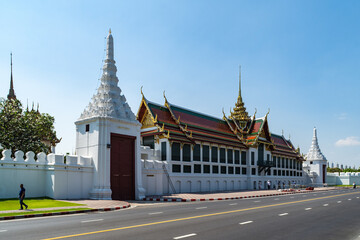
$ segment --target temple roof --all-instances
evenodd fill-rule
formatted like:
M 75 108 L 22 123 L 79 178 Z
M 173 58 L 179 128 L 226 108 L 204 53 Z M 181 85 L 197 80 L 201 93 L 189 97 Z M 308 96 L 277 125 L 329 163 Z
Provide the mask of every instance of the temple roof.
M 317 131 L 315 127 L 314 126 L 313 133 L 312 143 L 309 150 L 309 151 L 306 156 L 306 160 L 310 161 L 313 160 L 322 160 L 326 161 L 327 160 L 323 154 L 322 153 L 318 144 L 317 133 Z
M 149 101 L 141 90 L 142 100 L 137 115 L 137 119 L 142 125 L 141 136 L 154 136 L 157 141 L 161 138 L 166 138 L 172 141 L 179 141 L 185 143 L 195 144 L 197 142 L 223 145 L 246 149 L 250 147 L 257 148 L 258 144 L 264 144 L 272 154 L 304 160 L 297 149 L 295 149 L 290 140 L 287 140 L 282 136 L 277 135 L 270 132 L 267 118 L 270 111 L 263 117 L 259 118 L 255 118 L 256 110 L 252 118 L 249 117 L 241 97 L 241 70 L 239 76 L 239 95 L 233 111 L 228 118 L 223 110 L 223 119 L 214 117 L 175 105 L 170 103 L 164 94 L 165 103 L 163 105 Z
M 267 115 L 261 118 L 255 118 L 255 114 L 241 133 L 233 120 L 226 118 L 222 119 L 214 117 L 184 108 L 178 106 L 170 103 L 165 96 L 165 104 L 163 105 L 150 101 L 143 96 L 137 116 L 137 119 L 143 124 L 141 136 L 156 136 L 162 138 L 167 138 L 171 141 L 179 141 L 184 143 L 195 144 L 195 142 L 204 142 L 246 149 L 249 147 L 257 147 L 257 144 L 262 143 L 266 144 L 274 155 L 278 155 L 302 160 L 301 156 L 294 147 L 290 140 L 286 139 L 282 136 L 270 133 L 267 121 Z
M 272 154 L 296 158 L 303 160 L 303 159 L 296 149 L 295 148 L 290 140 L 285 139 L 285 137 L 283 136 L 277 135 L 273 133 L 272 133 L 271 137 L 274 144 L 275 144 L 275 148 Z
M 201 113 L 180 107 L 169 103 L 165 97 L 165 104 L 162 105 L 148 101 L 144 96 L 137 115 L 137 119 L 145 125 L 152 129 L 148 131 L 143 130 L 142 135 L 161 135 L 168 138 L 171 140 L 176 140 L 191 143 L 195 143 L 195 141 L 206 142 L 226 145 L 230 145 L 235 147 L 246 148 L 246 147 L 231 131 L 224 120 L 206 115 Z M 149 118 L 150 115 L 150 122 L 146 122 L 145 118 Z M 152 127 L 151 123 L 155 127 L 155 131 Z

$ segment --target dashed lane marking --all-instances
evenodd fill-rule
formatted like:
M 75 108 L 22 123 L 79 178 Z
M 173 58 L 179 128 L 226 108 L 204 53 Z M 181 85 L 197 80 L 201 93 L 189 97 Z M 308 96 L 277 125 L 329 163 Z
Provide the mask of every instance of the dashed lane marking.
M 328 206 L 330 204 L 325 204 L 322 206 Z
M 341 203 L 343 201 L 337 201 L 337 203 Z
M 279 198 L 275 198 L 274 200 L 279 200 Z
M 305 208 L 306 211 L 309 210 L 313 209 L 311 208 Z
M 279 216 L 285 216 L 289 214 L 287 213 L 283 213 L 281 214 L 277 215 Z
M 231 203 L 233 204 L 228 204 L 231 205 L 237 205 L 237 203 Z
M 128 229 L 131 229 L 151 226 L 182 221 L 211 217 L 223 215 L 227 214 L 238 213 L 247 211 L 263 209 L 268 208 L 295 204 L 307 202 L 320 200 L 355 194 L 360 194 L 360 192 L 347 193 L 335 195 L 321 197 L 295 201 L 289 202 L 266 205 L 248 208 L 238 209 L 229 211 L 207 214 L 192 216 L 182 218 L 163 220 L 165 221 L 150 222 L 136 225 L 132 225 L 116 228 L 99 230 L 97 231 L 78 233 L 79 234 L 65 235 L 46 239 L 47 240 L 51 240 L 69 238 L 77 237 L 110 232 Z
M 248 221 L 239 223 L 241 225 L 249 224 L 253 222 L 254 221 Z
M 259 200 L 258 201 L 254 201 L 254 203 L 262 202 Z
M 348 199 L 349 201 L 353 199 Z
M 0 230 L 0 232 L 6 232 L 8 230 Z
M 80 222 L 82 223 L 86 223 L 93 222 L 103 221 L 103 219 L 94 219 L 90 220 L 86 220 Z
M 183 235 L 183 236 L 174 237 L 173 239 L 178 240 L 176 239 L 181 239 L 193 236 L 194 236 L 198 235 L 196 233 L 192 233 L 192 234 Z
M 147 213 L 150 215 L 162 214 L 164 212 L 154 212 L 152 213 Z
M 197 207 L 199 208 L 195 208 L 198 209 L 206 209 L 208 207 Z

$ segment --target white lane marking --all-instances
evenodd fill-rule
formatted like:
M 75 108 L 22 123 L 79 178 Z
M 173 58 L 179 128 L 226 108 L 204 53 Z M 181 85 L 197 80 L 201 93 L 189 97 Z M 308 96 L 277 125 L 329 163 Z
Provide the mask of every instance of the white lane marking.
M 356 197 L 356 198 L 360 198 L 360 197 Z
M 248 221 L 239 223 L 240 225 L 244 225 L 247 224 L 254 222 L 252 221 Z
M 149 215 L 162 214 L 164 212 L 152 212 L 154 213 L 149 213 Z
M 198 209 L 206 209 L 208 207 L 197 207 L 199 208 L 195 208 Z
M 86 220 L 80 222 L 82 223 L 94 222 L 103 221 L 103 219 L 102 219 L 94 219 L 90 220 Z
M 237 203 L 231 203 L 233 204 L 228 204 L 231 205 L 237 205 Z
M 0 232 L 6 232 L 8 230 L 0 230 Z
M 279 198 L 275 198 L 274 200 L 279 200 Z
M 190 234 L 185 235 L 176 237 L 172 238 L 176 240 L 177 239 L 187 238 L 188 237 L 195 236 L 198 234 L 193 233 L 191 234 Z
M 66 217 L 70 217 L 84 215 L 88 215 L 85 213 L 80 213 L 82 214 L 77 214 L 65 215 L 61 215 L 51 216 L 35 218 L 30 218 L 26 219 L 26 218 L 22 219 L 6 220 L 0 222 L 2 223 L 9 222 L 26 221 L 37 220 L 41 220 L 49 218 Z
M 325 204 L 322 206 L 328 206 L 330 204 Z
M 262 202 L 259 200 L 258 201 L 254 201 L 254 203 Z
M 277 215 L 279 216 L 284 216 L 289 214 L 287 213 L 283 213 L 281 214 Z
M 305 208 L 305 210 L 311 210 L 313 208 Z
M 349 201 L 353 199 L 348 199 Z
M 337 201 L 337 203 L 341 203 L 343 201 Z

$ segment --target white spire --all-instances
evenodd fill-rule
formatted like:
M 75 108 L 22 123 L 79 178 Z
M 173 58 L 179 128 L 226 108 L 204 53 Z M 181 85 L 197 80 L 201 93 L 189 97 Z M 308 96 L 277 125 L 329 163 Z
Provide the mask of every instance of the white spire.
M 326 160 L 325 156 L 323 155 L 319 147 L 318 142 L 317 135 L 317 131 L 315 127 L 314 127 L 313 131 L 313 135 L 311 147 L 310 147 L 309 151 L 306 156 L 306 160 Z
M 97 93 L 93 96 L 91 101 L 80 117 L 79 120 L 95 117 L 107 117 L 119 119 L 126 119 L 132 121 L 136 121 L 135 116 L 131 110 L 126 100 L 125 96 L 121 94 L 121 90 L 118 86 L 119 81 L 116 75 L 117 69 L 115 65 L 114 54 L 113 38 L 111 34 L 111 30 L 109 30 L 109 34 L 107 38 L 106 58 L 104 62 L 103 69 L 103 73 L 101 79 L 101 83 L 98 89 L 97 88 Z

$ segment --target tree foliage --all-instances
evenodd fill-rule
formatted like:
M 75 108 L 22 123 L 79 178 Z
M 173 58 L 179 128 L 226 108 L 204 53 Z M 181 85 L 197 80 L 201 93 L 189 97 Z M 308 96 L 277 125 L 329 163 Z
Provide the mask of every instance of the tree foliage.
M 328 172 L 332 173 L 337 172 L 360 172 L 360 168 L 358 169 L 346 168 L 348 169 L 342 169 L 337 167 L 333 168 L 329 168 L 328 166 L 327 171 Z
M 37 110 L 32 109 L 30 110 L 24 110 L 20 101 L 16 99 L 9 100 L 1 99 L 0 102 L 0 142 L 3 148 L 11 149 L 13 153 L 18 150 L 22 150 L 23 152 L 32 151 L 35 153 L 42 152 L 49 153 L 51 146 L 59 141 L 56 135 L 56 131 L 54 129 L 54 117 L 53 117 L 46 113 L 41 113 Z

